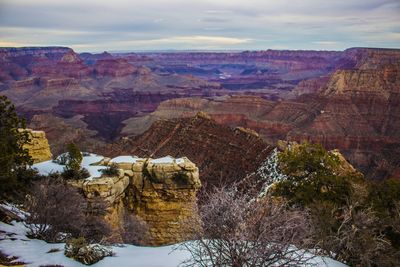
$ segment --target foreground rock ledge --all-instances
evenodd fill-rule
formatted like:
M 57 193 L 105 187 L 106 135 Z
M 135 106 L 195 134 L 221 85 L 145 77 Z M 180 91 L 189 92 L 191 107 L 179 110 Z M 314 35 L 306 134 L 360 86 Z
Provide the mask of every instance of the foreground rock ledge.
M 108 209 L 106 220 L 113 228 L 113 241 L 124 241 L 124 221 L 128 216 L 137 215 L 148 224 L 150 235 L 144 245 L 164 245 L 177 243 L 183 241 L 187 236 L 185 229 L 188 221 L 196 216 L 196 194 L 201 186 L 198 168 L 186 157 L 175 159 L 169 156 L 161 159 L 141 158 L 124 156 L 111 159 L 104 159 L 96 165 L 109 165 L 114 164 L 118 166 L 120 172 L 118 176 L 97 178 L 77 181 L 72 184 L 82 189 L 85 195 L 90 200 L 100 196 L 107 203 Z

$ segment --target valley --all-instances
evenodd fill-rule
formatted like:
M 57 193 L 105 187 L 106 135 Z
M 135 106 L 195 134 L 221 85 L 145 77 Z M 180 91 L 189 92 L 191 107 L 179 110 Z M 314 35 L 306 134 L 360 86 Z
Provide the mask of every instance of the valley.
M 46 132 L 53 150 L 57 153 L 62 152 L 67 141 L 79 142 L 85 150 L 100 149 L 129 138 L 133 144 L 120 151 L 136 151 L 135 140 L 162 132 L 153 123 L 162 120 L 193 118 L 199 111 L 204 112 L 217 123 L 232 127 L 252 128 L 269 146 L 275 146 L 278 140 L 308 140 L 320 143 L 328 149 L 338 148 L 350 162 L 370 178 L 377 179 L 400 177 L 400 109 L 400 50 L 386 49 L 353 48 L 342 51 L 302 51 L 274 50 L 234 52 L 164 52 L 79 54 L 66 47 L 28 48 L 0 49 L 0 93 L 9 97 L 16 104 L 18 112 L 27 118 L 29 126 Z M 190 135 L 181 137 L 188 140 L 199 135 L 202 130 L 196 128 Z M 176 154 L 175 149 L 163 149 L 163 153 Z

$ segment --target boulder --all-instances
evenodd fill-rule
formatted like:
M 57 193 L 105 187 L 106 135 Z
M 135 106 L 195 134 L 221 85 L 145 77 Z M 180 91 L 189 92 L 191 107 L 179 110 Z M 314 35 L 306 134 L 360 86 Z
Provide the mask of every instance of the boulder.
M 64 252 L 65 256 L 72 258 L 86 265 L 91 265 L 101 260 L 105 257 L 109 256 L 113 256 L 113 251 L 109 248 L 105 246 L 98 244 L 89 244 L 82 238 L 78 238 L 70 240 L 66 243 Z

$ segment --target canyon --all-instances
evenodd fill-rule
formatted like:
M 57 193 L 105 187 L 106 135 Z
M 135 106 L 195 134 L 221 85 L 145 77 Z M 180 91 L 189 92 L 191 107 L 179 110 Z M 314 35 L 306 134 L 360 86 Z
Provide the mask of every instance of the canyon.
M 321 143 L 328 149 L 339 149 L 349 161 L 371 179 L 381 179 L 400 176 L 400 120 L 399 116 L 400 88 L 400 49 L 351 48 L 343 51 L 297 51 L 275 50 L 232 52 L 171 52 L 78 54 L 71 49 L 62 47 L 43 48 L 0 48 L 0 93 L 8 96 L 16 105 L 19 112 L 27 118 L 29 127 L 45 131 L 54 152 L 58 154 L 64 150 L 64 144 L 73 141 L 80 144 L 84 150 L 103 151 L 110 154 L 127 151 L 148 156 L 159 153 L 177 156 L 189 156 L 213 183 L 216 167 L 211 164 L 216 159 L 209 155 L 218 152 L 210 145 L 214 142 L 223 147 L 230 143 L 235 144 L 236 134 L 224 134 L 230 131 L 243 133 L 244 129 L 251 140 L 234 153 L 225 155 L 219 165 L 237 161 L 236 153 L 241 153 L 253 145 L 260 151 L 275 146 L 279 140 L 308 140 Z M 220 134 L 216 130 L 222 125 L 234 127 L 230 130 L 224 129 L 221 139 L 215 141 Z M 241 175 L 255 168 L 242 165 L 243 173 L 238 168 L 233 170 Z M 223 171 L 221 177 L 228 177 L 231 173 Z M 195 141 L 204 142 L 204 146 L 194 145 Z M 200 116 L 195 116 L 199 111 L 207 113 Z M 236 151 L 233 146 L 224 149 Z M 256 134 L 261 141 L 254 141 Z M 253 158 L 257 153 L 251 152 Z
M 199 168 L 186 157 L 176 158 L 169 156 L 157 158 L 139 158 L 135 156 L 119 156 L 110 158 L 88 153 L 82 153 L 83 160 L 80 167 L 87 169 L 90 177 L 83 179 L 74 179 L 66 181 L 71 185 L 79 190 L 85 197 L 89 203 L 102 203 L 105 212 L 101 215 L 109 226 L 111 231 L 107 238 L 109 242 L 130 243 L 129 236 L 135 235 L 132 225 L 138 222 L 145 223 L 147 233 L 144 239 L 140 241 L 141 245 L 154 246 L 173 244 L 186 240 L 190 230 L 186 223 L 196 223 L 197 213 L 197 193 L 202 186 L 199 176 Z M 25 147 L 36 163 L 31 166 L 43 175 L 65 171 L 65 165 L 59 159 L 51 160 L 51 152 L 44 132 L 27 129 L 28 133 L 31 137 L 30 141 Z M 112 166 L 116 169 L 116 174 L 105 174 L 100 171 Z

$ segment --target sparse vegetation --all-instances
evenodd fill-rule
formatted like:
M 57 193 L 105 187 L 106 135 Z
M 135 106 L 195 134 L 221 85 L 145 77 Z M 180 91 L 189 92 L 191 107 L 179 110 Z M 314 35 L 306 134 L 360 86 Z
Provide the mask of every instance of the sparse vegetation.
M 133 244 L 137 245 L 146 244 L 146 241 L 148 237 L 148 229 L 149 231 L 147 224 L 141 219 L 133 214 L 125 214 L 124 218 L 123 219 L 123 231 L 122 235 L 124 243 Z
M 105 176 L 113 177 L 114 176 L 118 176 L 119 174 L 119 169 L 117 164 L 114 163 L 108 166 L 106 167 L 108 168 L 102 169 L 99 171 Z
M 84 179 L 90 177 L 90 175 L 89 171 L 85 168 L 81 168 L 78 170 L 73 169 L 69 169 L 65 168 L 63 172 L 61 173 L 61 177 L 66 180 L 75 180 Z
M 106 211 L 104 203 L 100 200 L 88 203 L 85 197 L 79 193 L 77 189 L 69 185 L 63 179 L 56 179 L 46 178 L 35 183 L 26 202 L 26 208 L 30 215 L 26 219 L 25 224 L 30 231 L 29 235 L 34 238 L 42 239 L 49 242 L 56 242 L 65 240 L 66 238 L 84 236 L 90 242 L 101 242 L 110 232 L 110 228 L 104 221 L 102 217 Z
M 78 171 L 81 167 L 81 162 L 82 164 L 83 157 L 79 148 L 75 143 L 71 143 L 67 145 L 68 156 L 68 160 L 66 164 L 66 168 Z
M 61 180 L 53 180 L 46 178 L 34 184 L 31 193 L 26 203 L 27 210 L 30 214 L 27 218 L 26 225 L 30 231 L 30 236 L 36 238 L 42 239 L 51 242 L 61 241 L 70 236 L 79 236 L 81 230 L 84 225 L 85 198 L 74 188 Z
M 276 184 L 272 195 L 284 197 L 291 205 L 303 207 L 310 210 L 314 231 L 313 236 L 314 242 L 322 253 L 352 266 L 396 266 L 400 261 L 400 255 L 397 241 L 400 236 L 399 215 L 396 207 L 399 199 L 400 185 L 397 181 L 390 181 L 368 183 L 355 173 L 338 173 L 339 162 L 335 156 L 318 145 L 308 143 L 304 143 L 293 149 L 288 149 L 279 155 L 281 169 L 289 178 Z
M 68 155 L 60 158 L 61 161 L 66 163 L 65 164 L 64 170 L 61 174 L 62 177 L 66 180 L 75 180 L 84 179 L 90 177 L 90 172 L 86 169 L 81 167 L 81 163 L 83 159 L 82 153 L 77 145 L 73 143 L 67 144 L 67 148 L 68 152 L 64 155 Z
M 179 173 L 175 173 L 172 178 L 174 182 L 178 185 L 182 186 L 187 185 L 189 179 L 188 178 L 186 174 L 182 172 L 177 172 Z
M 286 203 L 267 199 L 255 200 L 250 196 L 239 194 L 235 188 L 221 188 L 207 194 L 205 203 L 199 207 L 199 221 L 195 218 L 187 224 L 191 234 L 189 242 L 184 243 L 182 247 L 190 252 L 191 258 L 185 262 L 185 266 L 270 266 L 274 265 L 287 266 L 298 266 L 310 260 L 311 256 L 307 252 L 307 242 L 310 235 L 310 223 L 307 212 L 289 208 Z

